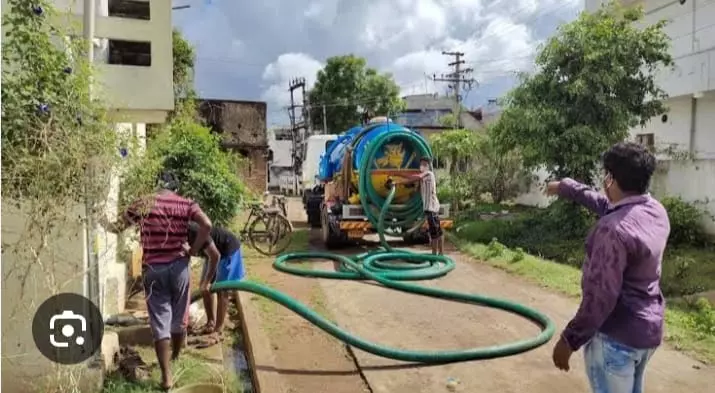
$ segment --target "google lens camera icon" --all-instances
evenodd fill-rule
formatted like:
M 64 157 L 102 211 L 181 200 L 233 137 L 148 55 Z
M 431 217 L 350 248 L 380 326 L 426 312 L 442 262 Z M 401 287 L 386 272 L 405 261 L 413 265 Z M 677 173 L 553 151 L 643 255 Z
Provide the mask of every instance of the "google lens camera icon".
M 70 310 L 65 310 L 60 314 L 55 314 L 50 319 L 49 327 L 51 332 L 56 332 L 49 335 L 50 343 L 54 348 L 65 348 L 69 347 L 71 341 L 78 346 L 82 346 L 85 342 L 85 335 L 87 332 L 87 322 L 84 316 L 77 314 Z M 56 335 L 57 330 L 59 330 L 60 335 Z M 79 332 L 77 329 L 79 326 Z

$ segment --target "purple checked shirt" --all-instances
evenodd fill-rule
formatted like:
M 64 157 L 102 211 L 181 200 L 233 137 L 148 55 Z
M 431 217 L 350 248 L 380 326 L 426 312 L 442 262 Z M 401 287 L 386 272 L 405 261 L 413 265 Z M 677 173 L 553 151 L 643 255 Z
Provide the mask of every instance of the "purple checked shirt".
M 590 340 L 599 331 L 628 346 L 640 349 L 659 347 L 663 334 L 665 300 L 660 290 L 661 262 L 670 230 L 669 218 L 663 206 L 649 195 L 630 196 L 611 206 L 605 196 L 569 178 L 561 180 L 558 192 L 559 196 L 576 202 L 596 213 L 600 218 L 586 239 L 586 258 L 583 266 L 582 287 L 583 297 L 577 313 L 564 330 L 562 336 L 575 352 Z

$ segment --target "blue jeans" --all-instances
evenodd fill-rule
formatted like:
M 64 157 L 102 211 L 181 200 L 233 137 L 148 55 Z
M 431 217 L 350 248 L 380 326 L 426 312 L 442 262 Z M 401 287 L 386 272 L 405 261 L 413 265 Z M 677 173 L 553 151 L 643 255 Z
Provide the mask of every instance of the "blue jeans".
M 584 354 L 587 374 L 593 393 L 643 393 L 645 367 L 656 349 L 638 349 L 627 346 L 614 340 L 602 333 L 598 333 L 584 348 Z

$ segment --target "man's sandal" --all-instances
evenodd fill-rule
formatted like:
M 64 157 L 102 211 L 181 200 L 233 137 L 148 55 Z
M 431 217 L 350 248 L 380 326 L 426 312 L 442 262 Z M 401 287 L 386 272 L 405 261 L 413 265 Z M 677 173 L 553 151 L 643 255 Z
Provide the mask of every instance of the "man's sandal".
M 188 335 L 195 336 L 201 336 L 213 333 L 215 329 L 215 325 L 212 323 L 206 323 L 203 327 L 191 330 Z

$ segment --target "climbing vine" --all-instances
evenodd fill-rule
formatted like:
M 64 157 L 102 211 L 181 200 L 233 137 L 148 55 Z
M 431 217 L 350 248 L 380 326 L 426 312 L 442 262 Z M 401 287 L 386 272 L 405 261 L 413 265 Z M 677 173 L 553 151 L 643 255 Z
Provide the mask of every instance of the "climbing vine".
M 62 25 L 60 15 L 47 0 L 7 0 L 3 5 L 3 29 L 5 33 L 2 48 L 2 120 L 3 282 L 18 284 L 20 291 L 14 295 L 13 309 L 7 312 L 13 317 L 26 318 L 37 305 L 34 301 L 41 300 L 49 294 L 74 290 L 86 272 L 82 269 L 82 255 L 67 250 L 77 250 L 72 245 L 82 242 L 81 232 L 83 223 L 93 213 L 91 207 L 107 194 L 111 170 L 120 158 L 117 138 L 102 102 L 91 97 L 92 71 L 86 55 L 85 42 Z M 67 374 L 69 368 L 59 369 L 49 377 L 55 386 L 36 386 L 41 391 L 69 391 L 77 385 L 68 382 L 73 377 Z

